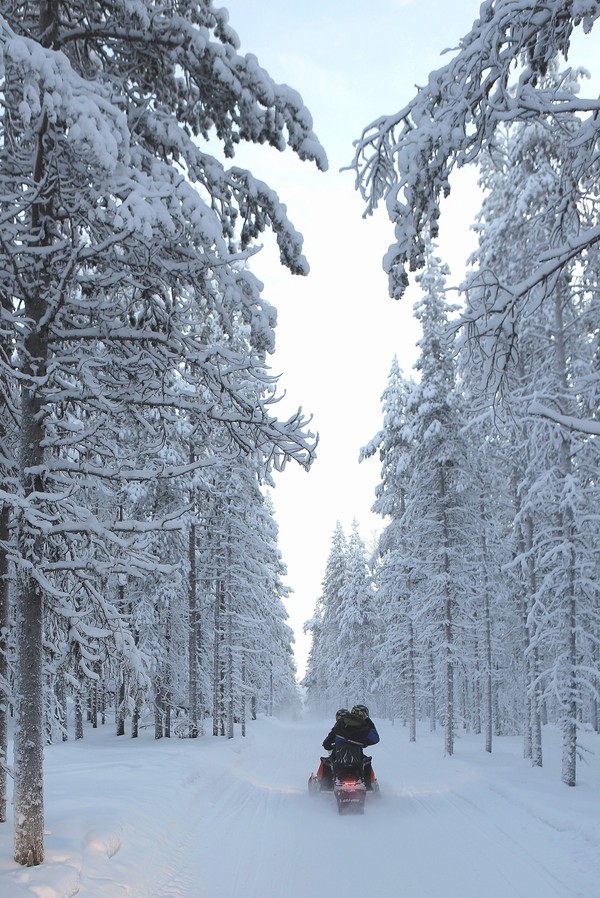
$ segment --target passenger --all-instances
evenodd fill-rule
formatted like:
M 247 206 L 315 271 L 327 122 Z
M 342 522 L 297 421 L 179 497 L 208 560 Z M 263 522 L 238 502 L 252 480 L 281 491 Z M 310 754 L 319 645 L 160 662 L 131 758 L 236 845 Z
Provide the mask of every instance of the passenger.
M 370 717 L 368 708 L 362 704 L 357 704 L 348 712 L 341 708 L 336 714 L 336 723 L 323 742 L 323 748 L 332 751 L 332 764 L 335 757 L 336 746 L 345 743 L 357 744 L 364 748 L 378 743 L 380 738 L 376 728 Z M 375 777 L 370 758 L 364 758 L 364 765 L 363 770 L 365 785 L 368 791 L 372 790 Z

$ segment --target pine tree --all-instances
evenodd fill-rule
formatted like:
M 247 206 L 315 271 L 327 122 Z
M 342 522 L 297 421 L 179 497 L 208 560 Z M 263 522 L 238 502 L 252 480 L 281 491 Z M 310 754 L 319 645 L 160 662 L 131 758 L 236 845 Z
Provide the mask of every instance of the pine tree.
M 418 706 L 417 663 L 414 624 L 410 599 L 412 569 L 408 552 L 407 534 L 404 519 L 411 467 L 412 435 L 406 412 L 410 393 L 415 383 L 404 379 L 396 357 L 394 358 L 386 388 L 382 395 L 383 429 L 361 452 L 361 461 L 378 453 L 381 463 L 381 481 L 375 489 L 376 499 L 371 509 L 382 516 L 387 522 L 378 542 L 380 561 L 376 569 L 377 600 L 383 625 L 378 640 L 375 658 L 379 671 L 375 688 L 384 695 L 385 713 L 392 718 L 403 715 L 409 719 L 411 742 L 416 740 Z
M 334 530 L 322 585 L 322 593 L 318 600 L 313 620 L 307 626 L 315 635 L 309 656 L 306 674 L 303 683 L 307 691 L 307 705 L 314 710 L 324 714 L 331 713 L 332 707 L 347 707 L 350 700 L 349 696 L 343 690 L 338 671 L 340 625 L 339 612 L 342 601 L 342 592 L 346 578 L 348 545 L 341 523 L 338 521 Z
M 457 638 L 457 624 L 464 629 L 465 617 L 462 598 L 465 593 L 466 572 L 462 563 L 462 544 L 466 536 L 468 514 L 462 480 L 462 464 L 465 453 L 459 433 L 462 411 L 448 326 L 448 315 L 444 292 L 447 269 L 435 255 L 430 245 L 425 271 L 418 278 L 424 295 L 414 308 L 424 334 L 419 342 L 420 354 L 415 367 L 420 373 L 420 382 L 410 394 L 406 412 L 410 422 L 412 443 L 410 466 L 411 473 L 405 513 L 407 532 L 410 536 L 407 548 L 413 570 L 411 576 L 411 598 L 420 622 L 417 637 L 422 645 L 443 659 L 443 669 L 440 673 L 445 695 L 445 748 L 448 755 L 453 755 L 457 710 L 457 684 L 455 674 L 461 651 Z
M 588 664 L 580 663 L 588 650 L 578 645 L 580 609 L 587 608 L 589 592 L 583 572 L 596 564 L 589 550 L 594 540 L 588 512 L 594 491 L 589 478 L 597 453 L 578 425 L 572 430 L 561 429 L 547 420 L 580 420 L 585 414 L 594 352 L 589 340 L 589 319 L 595 296 L 571 265 L 554 278 L 552 293 L 529 303 L 522 313 L 518 332 L 508 326 L 501 340 L 495 339 L 493 354 L 487 353 L 485 336 L 477 346 L 482 359 L 503 357 L 503 396 L 510 411 L 506 427 L 514 457 L 516 555 L 521 573 L 528 710 L 526 728 L 526 752 L 538 766 L 542 764 L 541 723 L 542 703 L 556 705 L 564 736 L 563 780 L 571 786 L 575 784 L 576 734 Z M 551 130 L 534 121 L 509 130 L 482 172 L 488 195 L 482 210 L 477 268 L 470 281 L 468 315 L 480 316 L 476 303 L 487 304 L 494 279 L 509 285 L 520 282 L 548 251 L 554 238 L 558 217 L 563 234 L 578 230 L 577 221 L 586 217 L 585 183 L 579 183 L 578 212 L 566 214 L 554 200 L 560 196 L 573 138 L 579 135 L 581 125 L 577 117 L 565 112 L 559 117 L 560 129 Z M 576 86 L 550 71 L 543 83 L 575 92 Z M 554 408 L 556 415 L 537 417 L 541 405 Z M 493 390 L 498 381 L 492 368 L 486 384 Z M 595 262 L 591 252 L 586 268 Z
M 358 530 L 358 523 L 354 521 L 348 541 L 344 581 L 339 593 L 340 601 L 337 610 L 338 633 L 337 640 L 337 678 L 340 694 L 346 696 L 346 703 L 349 707 L 357 703 L 370 704 L 374 671 L 373 659 L 376 636 L 376 618 L 372 579 L 367 562 L 366 549 Z
M 155 450 L 164 443 L 174 409 L 185 410 L 192 425 L 205 432 L 211 420 L 223 425 L 231 444 L 246 452 L 261 444 L 271 465 L 281 467 L 289 457 L 310 465 L 312 451 L 301 414 L 279 423 L 271 413 L 275 383 L 264 374 L 264 354 L 273 350 L 274 310 L 261 298 L 259 283 L 239 265 L 243 251 L 266 225 L 275 230 L 283 262 L 295 273 L 307 272 L 299 240 L 274 192 L 244 169 L 224 167 L 202 147 L 215 134 L 229 158 L 240 140 L 286 146 L 323 168 L 327 163 L 297 93 L 274 84 L 252 57 L 237 55 L 238 40 L 223 10 L 214 9 L 210 0 L 161 9 L 152 4 L 110 6 L 53 0 L 46 5 L 4 4 L 0 7 L 0 41 L 4 81 L 0 109 L 2 135 L 1 182 L 2 236 L 3 396 L 19 381 L 18 501 L 13 499 L 16 538 L 11 556 L 17 567 L 15 783 L 15 859 L 22 864 L 39 864 L 43 858 L 43 632 L 45 604 L 64 598 L 49 576 L 48 539 L 59 541 L 75 576 L 84 563 L 109 576 L 128 576 L 139 549 L 145 566 L 143 531 L 165 525 L 165 520 L 141 525 L 104 508 L 91 515 L 85 499 L 97 478 L 111 479 L 116 495 L 124 484 L 183 473 L 181 466 L 165 467 Z M 132 466 L 125 436 L 133 415 L 147 430 L 142 469 Z M 249 339 L 243 353 L 228 344 L 235 319 L 246 327 Z M 205 323 L 211 316 L 217 323 L 218 342 L 205 342 Z M 124 583 L 117 589 L 118 603 L 124 600 Z

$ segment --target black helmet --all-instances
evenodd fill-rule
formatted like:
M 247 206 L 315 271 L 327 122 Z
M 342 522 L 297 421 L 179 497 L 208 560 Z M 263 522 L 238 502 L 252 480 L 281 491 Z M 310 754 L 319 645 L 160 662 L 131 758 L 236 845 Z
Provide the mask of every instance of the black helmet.
M 342 708 L 335 712 L 336 721 L 342 720 L 341 719 L 349 714 L 349 713 L 348 709 L 344 708 Z
M 363 704 L 356 704 L 351 710 L 351 714 L 362 719 L 367 719 L 369 716 L 369 709 Z

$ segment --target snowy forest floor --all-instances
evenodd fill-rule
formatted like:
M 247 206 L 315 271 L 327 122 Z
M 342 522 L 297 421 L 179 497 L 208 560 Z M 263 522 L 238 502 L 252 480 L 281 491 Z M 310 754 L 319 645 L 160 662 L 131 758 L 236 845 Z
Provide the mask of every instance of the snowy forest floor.
M 36 868 L 19 868 L 12 860 L 12 820 L 0 827 L 0 898 L 238 898 L 369 898 L 600 898 L 600 736 L 584 736 L 585 758 L 579 765 L 579 785 L 571 790 L 560 782 L 560 738 L 553 728 L 544 729 L 545 768 L 533 770 L 523 758 L 521 738 L 496 738 L 492 755 L 485 753 L 481 736 L 461 735 L 452 758 L 443 758 L 443 734 L 423 731 L 411 745 L 405 728 L 377 720 L 382 742 L 371 751 L 383 797 L 368 796 L 365 816 L 338 816 L 332 795 L 308 796 L 306 779 L 319 762 L 320 744 L 332 722 L 287 722 L 262 718 L 249 724 L 247 737 L 154 740 L 151 726 L 136 740 L 115 737 L 112 725 L 86 732 L 85 740 L 52 746 L 46 749 L 46 863 Z

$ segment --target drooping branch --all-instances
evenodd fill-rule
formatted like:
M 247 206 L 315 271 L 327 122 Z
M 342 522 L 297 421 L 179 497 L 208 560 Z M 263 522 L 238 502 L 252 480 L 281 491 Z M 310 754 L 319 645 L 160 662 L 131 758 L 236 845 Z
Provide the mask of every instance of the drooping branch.
M 424 233 L 429 229 L 433 239 L 437 237 L 442 198 L 450 193 L 450 177 L 454 169 L 476 161 L 483 150 L 491 145 L 496 129 L 502 124 L 542 117 L 553 118 L 576 105 L 583 110 L 598 111 L 598 100 L 575 101 L 571 93 L 544 84 L 542 77 L 557 54 L 567 59 L 573 27 L 580 25 L 588 32 L 600 14 L 600 6 L 591 0 L 569 3 L 557 0 L 534 3 L 523 0 L 485 0 L 471 31 L 461 40 L 458 54 L 444 67 L 432 73 L 426 86 L 419 89 L 415 97 L 395 115 L 383 117 L 368 125 L 357 142 L 352 168 L 356 171 L 356 184 L 367 204 L 366 215 L 385 199 L 388 214 L 395 227 L 395 239 L 384 260 L 391 296 L 401 298 L 409 282 L 409 273 L 425 265 Z M 595 114 L 591 116 L 580 136 L 579 152 L 594 152 L 600 124 Z M 516 85 L 511 82 L 517 71 L 519 75 Z

